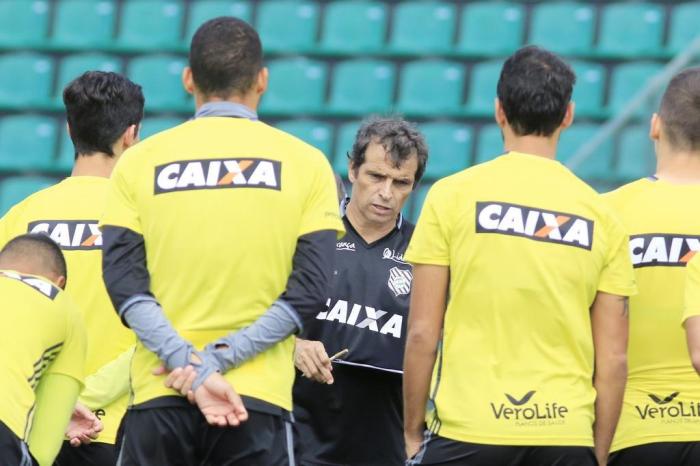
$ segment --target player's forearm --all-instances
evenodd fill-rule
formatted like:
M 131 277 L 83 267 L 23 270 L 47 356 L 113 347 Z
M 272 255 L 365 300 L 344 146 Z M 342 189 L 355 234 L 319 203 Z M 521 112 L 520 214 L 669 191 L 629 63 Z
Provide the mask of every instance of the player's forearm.
M 604 363 L 597 361 L 596 373 L 594 384 L 597 394 L 595 406 L 594 440 L 596 457 L 602 465 L 607 459 L 621 411 L 627 375 L 627 364 L 625 355 L 619 355 L 615 358 L 610 358 Z
M 129 389 L 129 372 L 130 364 L 134 351 L 134 347 L 131 347 L 116 358 L 103 366 L 95 373 L 87 377 L 85 381 L 85 387 L 81 393 L 78 401 L 92 410 L 94 410 L 105 407 L 128 393 Z
M 422 433 L 425 421 L 425 411 L 429 393 L 431 378 L 435 362 L 437 349 L 437 340 L 422 335 L 417 331 L 409 331 L 407 338 L 404 362 L 403 391 L 404 401 L 404 431 L 409 434 L 418 435 Z

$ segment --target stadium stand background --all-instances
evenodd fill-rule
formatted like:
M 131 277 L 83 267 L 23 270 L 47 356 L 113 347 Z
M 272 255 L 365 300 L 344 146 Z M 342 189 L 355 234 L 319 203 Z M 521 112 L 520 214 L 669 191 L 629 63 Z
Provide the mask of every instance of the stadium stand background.
M 700 30 L 700 2 L 677 2 L 461 1 L 273 0 L 0 0 L 0 214 L 26 195 L 67 174 L 74 156 L 66 130 L 60 93 L 67 82 L 89 68 L 123 72 L 145 88 L 147 114 L 142 127 L 142 139 L 191 117 L 193 104 L 179 84 L 190 37 L 204 20 L 221 15 L 235 15 L 252 23 L 260 32 L 271 74 L 270 88 L 260 107 L 261 118 L 304 139 L 325 152 L 339 173 L 346 175 L 346 157 L 360 118 L 372 113 L 399 113 L 418 122 L 432 149 L 426 179 L 406 211 L 410 218 L 415 218 L 431 181 L 497 155 L 503 150 L 500 135 L 492 117 L 495 88 L 503 57 L 525 44 L 538 44 L 567 57 L 579 76 L 574 95 L 577 105 L 577 122 L 562 137 L 559 159 L 563 162 L 595 134 L 601 123 L 616 114 L 675 55 L 685 48 Z M 653 148 L 646 136 L 653 101 L 636 112 L 634 120 L 601 146 L 575 171 L 601 191 L 654 172 Z

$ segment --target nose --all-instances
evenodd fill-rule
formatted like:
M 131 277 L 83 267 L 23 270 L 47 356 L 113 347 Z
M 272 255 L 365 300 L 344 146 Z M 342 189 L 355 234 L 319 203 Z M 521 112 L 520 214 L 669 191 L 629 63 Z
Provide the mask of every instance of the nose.
M 387 178 L 381 185 L 379 193 L 381 197 L 385 200 L 387 200 L 391 199 L 392 195 L 392 186 L 393 180 L 389 178 Z

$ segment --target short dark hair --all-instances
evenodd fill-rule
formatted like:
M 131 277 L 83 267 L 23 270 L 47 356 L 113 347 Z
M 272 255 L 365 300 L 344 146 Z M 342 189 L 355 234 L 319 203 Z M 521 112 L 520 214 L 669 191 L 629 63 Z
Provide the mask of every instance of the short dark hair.
M 358 130 L 351 150 L 348 154 L 352 169 L 357 170 L 365 161 L 365 155 L 367 148 L 371 142 L 376 142 L 382 145 L 391 158 L 394 166 L 398 167 L 413 154 L 417 154 L 418 164 L 415 175 L 414 188 L 418 183 L 425 172 L 428 156 L 428 147 L 422 134 L 414 125 L 398 117 L 386 118 L 375 117 L 364 121 Z
M 6 259 L 9 263 L 14 260 L 29 259 L 35 261 L 40 269 L 36 274 L 47 273 L 51 273 L 57 276 L 63 276 L 67 279 L 67 268 L 64 256 L 59 246 L 51 238 L 44 234 L 40 233 L 29 233 L 20 235 L 12 239 L 4 246 L 0 252 L 0 260 Z
M 700 67 L 694 67 L 685 70 L 676 75 L 670 82 L 662 98 L 659 111 L 659 115 L 663 123 L 663 127 L 671 145 L 677 149 L 694 151 L 700 149 Z
M 218 17 L 203 23 L 197 30 L 192 39 L 189 54 L 189 64 L 192 72 L 192 76 L 197 89 L 205 95 L 223 98 L 227 98 L 233 95 L 243 95 L 251 89 L 259 72 L 263 65 L 262 45 L 257 32 L 245 21 L 232 17 Z
M 120 74 L 100 71 L 88 71 L 69 83 L 63 91 L 63 100 L 66 110 L 70 134 L 75 150 L 75 156 L 92 154 L 98 152 L 114 156 L 112 148 L 114 144 L 129 126 L 139 124 L 143 118 L 144 98 L 141 87 Z
M 515 133 L 520 136 L 533 135 L 550 137 L 563 121 L 571 98 L 576 76 L 571 67 L 555 54 L 535 46 L 526 46 L 517 51 L 507 59 L 503 66 L 497 86 L 497 95 L 509 124 Z

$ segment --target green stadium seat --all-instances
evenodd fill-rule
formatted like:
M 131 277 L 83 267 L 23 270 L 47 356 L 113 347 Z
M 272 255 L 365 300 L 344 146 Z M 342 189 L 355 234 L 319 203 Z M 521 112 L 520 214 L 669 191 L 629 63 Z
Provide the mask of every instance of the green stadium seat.
M 329 106 L 332 111 L 343 114 L 362 115 L 374 112 L 385 112 L 391 109 L 393 98 L 396 72 L 393 64 L 385 61 L 356 59 L 339 63 L 335 67 Z
M 638 92 L 642 90 L 656 74 L 660 72 L 663 67 L 661 64 L 652 62 L 632 62 L 619 65 L 613 70 L 611 79 L 609 103 L 608 106 L 611 111 L 618 112 L 622 110 Z M 653 111 L 654 100 L 650 99 L 650 101 L 641 106 L 635 116 L 642 117 L 650 116 Z
M 263 96 L 260 109 L 261 113 L 280 114 L 313 113 L 322 110 L 325 94 L 327 75 L 327 67 L 325 63 L 304 58 L 278 59 L 269 63 L 269 88 Z
M 315 47 L 319 18 L 319 8 L 316 2 L 309 1 L 273 0 L 259 3 L 257 14 L 257 30 L 260 35 L 265 51 L 287 52 L 294 51 L 305 51 Z
M 3 179 L 0 183 L 0 216 L 2 216 L 12 207 L 30 195 L 40 190 L 50 186 L 56 183 L 55 179 L 31 176 L 21 176 L 19 177 L 10 177 Z
M 477 145 L 474 164 L 482 163 L 491 160 L 504 153 L 504 144 L 501 130 L 499 126 L 495 124 L 489 124 L 481 127 L 478 132 Z
M 629 181 L 645 177 L 654 174 L 656 161 L 654 151 L 654 145 L 649 138 L 649 130 L 648 125 L 637 125 L 625 129 L 621 134 L 618 142 L 617 159 L 615 166 L 615 172 L 619 180 L 625 181 Z
M 361 121 L 352 121 L 341 125 L 337 131 L 335 147 L 335 153 L 332 165 L 335 172 L 340 175 L 343 179 L 347 179 L 348 169 L 348 160 L 347 155 L 351 150 L 355 140 L 357 132 L 361 124 Z
M 367 53 L 379 51 L 383 48 L 387 27 L 387 14 L 386 7 L 383 3 L 372 1 L 341 0 L 329 3 L 325 10 L 325 18 L 323 24 L 320 47 L 324 51 L 335 53 Z
M 459 63 L 435 60 L 409 62 L 402 70 L 397 107 L 398 112 L 413 115 L 441 115 L 458 112 L 461 106 L 465 75 L 464 66 Z
M 433 185 L 422 180 L 417 188 L 412 194 L 409 200 L 410 206 L 409 214 L 406 216 L 409 221 L 413 223 L 416 223 L 419 217 L 428 192 Z
M 74 163 L 75 157 L 74 147 L 69 134 L 64 124 L 63 126 L 58 129 L 60 131 L 59 154 L 55 167 L 58 172 L 70 173 Z
M 614 3 L 603 7 L 600 31 L 600 37 L 597 50 L 603 56 L 638 58 L 657 55 L 661 51 L 664 23 L 664 9 L 660 4 L 644 3 Z
M 160 51 L 178 49 L 181 43 L 181 36 L 183 17 L 183 6 L 180 0 L 127 0 L 123 4 L 120 25 L 116 43 L 118 48 L 127 50 L 140 51 Z
M 594 124 L 580 123 L 574 125 L 562 132 L 558 149 L 557 159 L 562 163 L 566 165 L 574 155 L 586 142 L 590 141 L 599 130 L 599 126 Z M 575 174 L 584 179 L 608 179 L 612 178 L 612 164 L 613 144 L 611 140 L 608 140 L 599 147 L 587 160 L 583 161 L 579 167 L 574 170 Z
M 184 122 L 183 118 L 173 117 L 150 117 L 144 118 L 139 132 L 140 140 L 143 140 L 155 134 L 174 127 Z
M 497 84 L 503 64 L 502 60 L 497 60 L 478 63 L 472 66 L 467 101 L 467 112 L 472 115 L 484 117 L 488 117 L 494 115 L 494 101 L 496 97 L 496 88 Z
M 329 158 L 332 156 L 331 147 L 333 133 L 333 129 L 332 125 L 326 122 L 311 120 L 302 120 L 291 120 L 280 122 L 275 126 L 281 130 L 293 135 L 313 146 L 317 148 Z
M 501 56 L 509 54 L 521 46 L 523 40 L 525 12 L 523 5 L 507 2 L 481 2 L 467 4 L 463 9 L 460 21 L 460 34 L 456 50 L 461 54 L 483 56 Z
M 68 49 L 91 50 L 107 48 L 112 45 L 115 26 L 116 6 L 113 0 L 63 0 L 56 3 L 56 16 L 54 22 L 54 28 L 51 40 L 51 45 L 56 48 Z
M 233 16 L 250 23 L 252 16 L 252 7 L 250 3 L 246 1 L 201 0 L 190 2 L 190 9 L 188 17 L 185 38 L 185 47 L 188 48 L 192 38 L 197 29 L 206 21 L 213 18 L 223 16 Z
M 154 55 L 145 55 L 134 58 L 128 63 L 127 74 L 130 79 L 142 86 L 145 98 L 145 106 L 147 111 L 189 111 L 187 94 L 182 86 L 181 75 L 183 68 L 187 65 L 185 60 L 182 56 L 163 55 L 158 54 Z
M 0 119 L 0 170 L 4 171 L 25 170 L 43 170 L 52 169 L 53 159 L 57 141 L 57 121 L 51 117 L 35 115 L 14 115 Z
M 700 23 L 700 3 L 695 2 L 690 3 L 675 5 L 672 10 L 669 31 L 668 45 L 667 50 L 673 54 L 677 54 L 688 46 L 696 37 L 700 35 L 700 29 L 698 26 Z
M 569 61 L 577 77 L 576 83 L 574 87 L 573 98 L 575 104 L 575 116 L 582 116 L 594 117 L 602 115 L 604 106 L 603 103 L 605 87 L 605 79 L 606 73 L 605 68 L 602 64 L 589 62 L 577 61 Z
M 430 53 L 446 53 L 451 51 L 455 28 L 455 6 L 450 3 L 431 1 L 411 1 L 407 2 L 397 2 L 394 12 L 393 28 L 390 40 L 390 50 L 400 53 L 407 53 L 412 55 Z
M 0 4 L 0 48 L 30 47 L 40 47 L 45 44 L 49 22 L 49 2 L 45 0 L 2 0 Z
M 419 125 L 421 130 L 425 136 L 429 149 L 429 162 L 426 167 L 425 178 L 435 180 L 455 173 L 464 169 L 470 165 L 472 140 L 472 131 L 470 127 L 464 124 L 448 122 L 446 123 L 436 122 Z
M 595 27 L 595 11 L 592 5 L 582 3 L 565 1 L 563 2 L 544 2 L 535 6 L 532 13 L 531 28 L 529 43 L 541 46 L 556 53 L 567 55 L 579 55 L 592 53 Z
M 54 64 L 49 56 L 26 52 L 0 55 L 0 107 L 17 107 L 21 108 L 43 106 L 49 101 L 53 76 Z
M 96 53 L 86 53 L 84 54 L 68 55 L 60 61 L 56 88 L 54 95 L 57 103 L 62 105 L 62 96 L 63 90 L 68 83 L 82 74 L 87 71 L 103 71 L 122 72 L 121 59 L 115 56 Z

